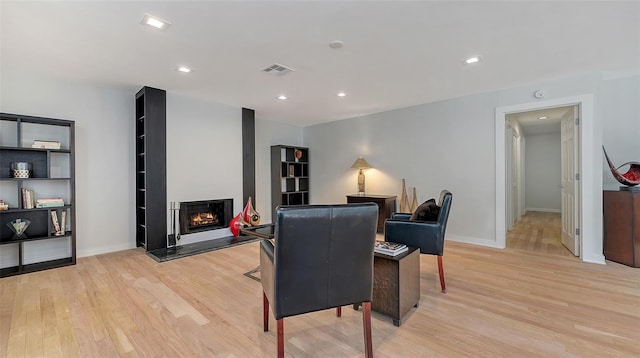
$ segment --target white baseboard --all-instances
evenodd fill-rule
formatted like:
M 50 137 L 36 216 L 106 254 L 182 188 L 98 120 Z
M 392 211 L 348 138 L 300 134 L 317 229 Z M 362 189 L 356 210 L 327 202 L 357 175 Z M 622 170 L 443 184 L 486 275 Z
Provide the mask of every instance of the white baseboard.
M 445 237 L 445 240 L 464 243 L 501 249 L 504 249 L 504 247 L 497 244 L 495 240 L 484 239 L 480 238 L 471 237 L 456 235 L 451 235 L 447 234 Z
M 544 212 L 555 213 L 561 213 L 561 210 L 559 209 L 538 208 L 527 208 L 526 211 Z
M 585 262 L 599 264 L 606 264 L 605 258 L 604 255 L 585 255 L 584 257 L 583 255 L 582 261 Z
M 76 254 L 77 258 L 92 256 L 120 251 L 136 248 L 135 242 L 130 243 L 114 245 L 110 246 L 106 246 L 95 248 L 82 249 L 78 249 Z

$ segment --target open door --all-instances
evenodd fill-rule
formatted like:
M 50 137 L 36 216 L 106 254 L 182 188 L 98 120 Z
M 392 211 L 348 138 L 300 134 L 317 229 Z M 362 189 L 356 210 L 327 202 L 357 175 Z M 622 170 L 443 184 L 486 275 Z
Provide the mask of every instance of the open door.
M 579 151 L 578 142 L 576 134 L 576 127 L 578 124 L 578 107 L 576 105 L 561 117 L 561 171 L 562 175 L 561 190 L 562 202 L 561 200 L 562 244 L 565 246 L 576 256 L 580 256 L 580 241 L 576 230 L 579 216 L 580 205 L 575 194 L 579 193 L 578 187 L 579 183 L 578 177 L 579 169 L 578 165 L 579 161 L 575 159 Z

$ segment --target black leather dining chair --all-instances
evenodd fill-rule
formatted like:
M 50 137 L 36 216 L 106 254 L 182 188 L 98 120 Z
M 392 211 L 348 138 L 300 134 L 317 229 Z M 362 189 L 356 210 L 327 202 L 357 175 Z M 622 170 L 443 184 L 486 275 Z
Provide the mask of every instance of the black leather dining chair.
M 370 203 L 360 204 L 323 205 L 278 207 L 276 211 L 275 230 L 275 244 L 267 240 L 261 241 L 260 252 L 260 273 L 263 290 L 263 318 L 264 332 L 268 331 L 269 321 L 268 313 L 270 306 L 277 323 L 277 357 L 284 357 L 284 318 L 311 312 L 333 308 L 337 308 L 337 315 L 341 316 L 341 306 L 363 302 L 363 325 L 366 357 L 373 357 L 371 334 L 371 307 L 373 272 L 373 257 L 378 211 L 377 205 Z

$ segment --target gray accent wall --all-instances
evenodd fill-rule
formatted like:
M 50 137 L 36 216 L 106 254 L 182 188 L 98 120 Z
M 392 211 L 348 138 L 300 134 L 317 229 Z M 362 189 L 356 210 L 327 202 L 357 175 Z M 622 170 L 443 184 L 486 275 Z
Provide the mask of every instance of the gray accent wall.
M 553 212 L 560 213 L 561 209 L 561 139 L 560 132 L 531 135 L 526 136 L 526 145 L 524 165 L 525 167 L 525 181 L 526 211 L 532 211 Z
M 534 102 L 533 92 L 543 88 L 547 94 L 546 100 L 591 94 L 595 99 L 593 137 L 588 139 L 593 146 L 586 149 L 593 157 L 593 168 L 602 168 L 602 157 L 603 129 L 606 134 L 604 143 L 621 152 L 638 153 L 638 131 L 640 120 L 638 112 L 640 76 L 628 75 L 624 78 L 603 78 L 603 74 L 592 74 L 579 77 L 542 82 L 493 92 L 478 94 L 308 127 L 304 128 L 304 143 L 314 155 L 311 177 L 311 203 L 345 202 L 345 195 L 354 192 L 356 183 L 356 171 L 349 168 L 357 156 L 363 155 L 373 168 L 366 170 L 367 192 L 373 194 L 391 194 L 400 195 L 401 179 L 405 178 L 409 188 L 416 186 L 420 203 L 430 198 L 436 198 L 442 189 L 449 189 L 454 196 L 446 239 L 490 246 L 496 246 L 495 139 L 495 108 Z M 595 208 L 585 216 L 600 224 L 592 227 L 601 227 L 601 203 L 602 178 L 592 178 L 593 186 L 587 189 L 596 198 Z M 596 230 L 583 238 L 590 241 L 593 252 L 585 253 L 588 260 L 603 262 L 601 230 Z M 619 160 L 632 160 L 630 155 Z

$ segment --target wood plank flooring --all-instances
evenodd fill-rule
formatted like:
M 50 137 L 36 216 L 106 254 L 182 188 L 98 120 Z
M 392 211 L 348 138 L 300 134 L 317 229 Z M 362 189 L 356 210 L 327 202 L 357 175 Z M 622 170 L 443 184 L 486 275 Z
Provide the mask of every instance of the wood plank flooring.
M 262 332 L 262 284 L 242 275 L 259 263 L 258 242 L 157 264 L 138 249 L 79 259 L 74 266 L 0 279 L 0 357 L 273 357 L 276 353 L 276 331 Z M 435 256 L 421 255 L 421 298 L 419 307 L 410 311 L 400 328 L 393 326 L 391 319 L 374 312 L 372 316 L 373 345 L 375 357 L 639 357 L 640 350 L 640 270 L 610 262 L 605 265 L 583 263 L 573 258 L 514 249 L 500 250 L 451 242 L 446 242 L 444 264 L 448 293 L 440 292 Z M 287 357 L 363 357 L 364 350 L 361 312 L 345 307 L 341 318 L 336 317 L 334 309 L 285 319 L 285 349 Z M 277 326 L 271 315 L 271 328 Z
M 529 211 L 518 220 L 511 231 L 507 232 L 507 239 L 506 244 L 507 248 L 532 253 L 541 254 L 556 255 L 568 257 L 575 257 L 561 242 L 561 218 L 560 213 L 538 212 L 533 212 Z

